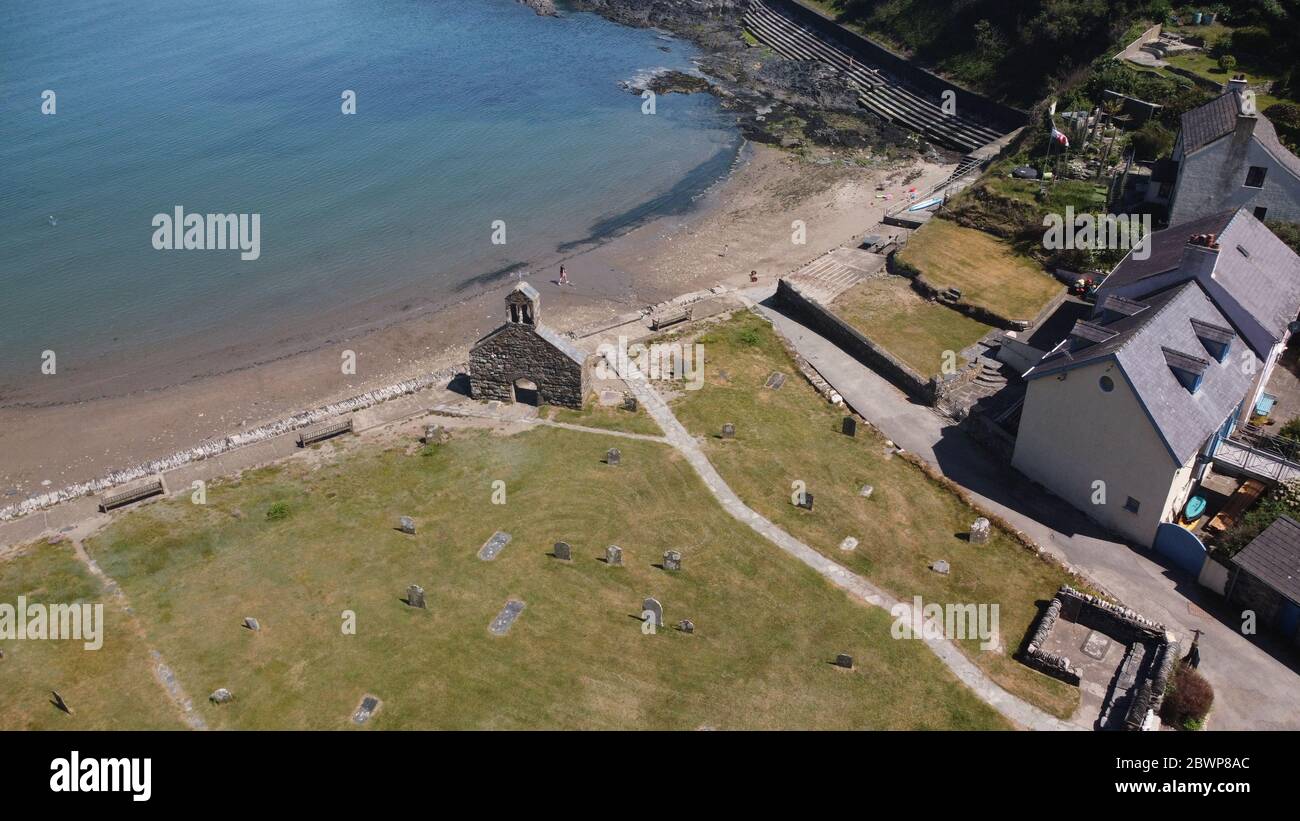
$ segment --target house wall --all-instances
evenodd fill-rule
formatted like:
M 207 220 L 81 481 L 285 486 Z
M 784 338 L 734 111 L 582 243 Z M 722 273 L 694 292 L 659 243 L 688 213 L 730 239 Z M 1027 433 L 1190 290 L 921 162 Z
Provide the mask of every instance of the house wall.
M 1279 163 L 1252 138 L 1235 133 L 1224 137 L 1181 159 L 1170 214 L 1171 225 L 1229 209 L 1267 207 L 1266 219 L 1300 222 L 1300 179 Z M 1244 184 L 1249 166 L 1260 166 L 1268 169 L 1263 188 L 1248 188 Z
M 510 324 L 472 349 L 470 356 L 470 377 L 472 398 L 514 402 L 514 382 L 521 378 L 535 382 L 541 403 L 581 409 L 589 388 L 589 373 L 585 366 L 576 362 L 536 333 L 530 325 Z
M 1063 381 L 1057 374 L 1029 381 L 1013 457 L 1014 466 L 1102 525 L 1144 546 L 1152 545 L 1158 525 L 1190 481 L 1192 465 L 1177 465 L 1150 422 L 1118 364 L 1108 360 L 1065 372 Z M 1105 505 L 1093 504 L 1093 482 L 1105 482 Z M 1098 383 L 1102 375 L 1110 376 L 1116 387 L 1107 394 Z M 1128 496 L 1141 502 L 1136 515 L 1124 507 Z

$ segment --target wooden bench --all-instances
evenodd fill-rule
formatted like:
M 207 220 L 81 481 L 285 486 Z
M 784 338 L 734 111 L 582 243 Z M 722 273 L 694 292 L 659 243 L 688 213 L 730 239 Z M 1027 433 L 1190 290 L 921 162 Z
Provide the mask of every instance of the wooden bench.
M 164 493 L 164 488 L 161 478 L 156 478 L 143 483 L 123 488 L 117 488 L 100 496 L 100 508 L 103 512 Z
M 1205 530 L 1217 534 L 1225 532 L 1238 522 L 1245 512 L 1266 490 L 1266 486 L 1261 482 L 1250 478 L 1242 484 L 1227 502 L 1222 510 L 1205 526 Z
M 686 306 L 677 305 L 665 308 L 652 314 L 651 325 L 652 330 L 659 330 L 675 323 L 692 320 L 692 309 Z
M 350 433 L 353 429 L 353 421 L 352 416 L 342 420 L 326 423 L 305 429 L 299 434 L 298 445 L 303 447 L 346 433 Z

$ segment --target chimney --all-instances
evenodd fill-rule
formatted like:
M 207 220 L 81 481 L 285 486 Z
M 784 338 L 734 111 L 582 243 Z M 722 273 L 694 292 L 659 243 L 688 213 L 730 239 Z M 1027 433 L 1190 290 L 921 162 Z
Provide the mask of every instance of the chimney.
M 1225 91 L 1232 91 L 1243 92 L 1247 89 L 1248 83 L 1246 75 L 1242 74 L 1238 74 L 1228 81 Z

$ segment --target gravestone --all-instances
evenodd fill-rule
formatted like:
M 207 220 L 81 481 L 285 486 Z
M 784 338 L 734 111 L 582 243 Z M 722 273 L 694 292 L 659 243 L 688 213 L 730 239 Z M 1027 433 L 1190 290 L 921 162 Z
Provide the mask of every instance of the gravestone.
M 561 541 L 555 543 L 553 549 L 554 558 L 564 561 L 571 561 L 571 546 L 566 542 Z
M 865 484 L 861 488 L 859 494 L 862 498 L 870 498 L 874 491 L 874 486 Z
M 991 523 L 986 517 L 978 517 L 972 525 L 969 534 L 969 541 L 974 544 L 982 544 L 987 543 L 991 530 Z
M 931 565 L 930 569 L 942 575 L 948 575 L 950 572 L 950 568 L 949 563 L 945 560 L 938 560 Z
M 688 619 L 683 619 L 678 623 L 677 627 L 680 632 L 689 634 L 693 634 L 694 630 L 694 625 L 692 621 Z
M 406 604 L 411 607 L 424 609 L 426 607 L 425 598 L 425 593 L 422 587 L 412 584 L 408 587 Z
M 480 549 L 477 554 L 480 559 L 484 561 L 490 561 L 494 559 L 512 539 L 511 534 L 501 531 L 496 531 Z
M 638 409 L 638 401 L 636 397 L 630 393 L 624 395 L 622 409 L 628 411 L 635 413 Z
M 735 435 L 735 426 L 731 423 L 727 423 L 722 426 L 721 433 L 721 438 L 726 439 L 734 439 Z
M 242 623 L 245 628 L 255 632 L 260 631 L 260 622 L 255 618 L 246 616 Z
M 773 390 L 779 390 L 784 384 L 786 380 L 786 374 L 779 372 L 772 372 L 768 377 L 765 384 L 765 387 Z
M 498 636 L 504 636 L 509 630 L 511 626 L 525 607 L 525 603 L 518 600 L 512 599 L 507 601 L 503 608 L 493 620 L 489 626 L 489 632 Z
M 663 553 L 663 569 L 669 571 L 681 571 L 681 555 L 679 552 L 670 550 Z
M 662 604 L 656 599 L 650 596 L 643 601 L 642 611 L 643 617 L 652 622 L 656 628 L 661 627 L 664 625 Z M 650 615 L 646 616 L 647 612 Z
M 851 551 L 855 550 L 859 543 L 855 537 L 850 536 L 845 538 L 840 545 L 840 549 L 844 551 Z
M 856 436 L 857 428 L 857 422 L 855 418 L 850 416 L 845 416 L 842 421 L 842 427 L 841 429 L 843 434 L 852 437 Z
M 806 492 L 795 502 L 796 506 L 809 511 L 813 511 L 814 499 L 813 493 Z
M 56 708 L 68 715 L 74 714 L 70 707 L 62 696 L 58 691 L 51 691 L 52 700 Z
M 448 431 L 440 425 L 434 425 L 430 424 L 425 426 L 423 438 L 423 442 L 427 444 L 439 444 L 444 443 L 449 440 L 450 436 Z
M 210 694 L 210 701 L 216 704 L 222 704 L 230 702 L 233 698 L 231 691 L 226 688 L 218 688 Z
M 414 535 L 416 532 L 416 528 L 414 520 L 411 517 L 403 516 L 399 518 L 398 528 L 403 534 Z
M 609 465 L 614 466 L 618 466 L 621 461 L 621 453 L 619 449 L 615 448 L 612 448 L 607 451 L 605 462 Z
M 854 664 L 852 656 L 842 653 L 837 655 L 834 663 L 837 666 L 846 669 L 853 669 Z
M 357 724 L 364 724 L 377 712 L 382 704 L 381 700 L 374 696 L 366 693 L 362 698 L 352 717 L 352 721 Z
M 616 545 L 611 545 L 606 548 L 606 564 L 612 566 L 622 566 L 623 562 L 623 553 L 622 548 Z

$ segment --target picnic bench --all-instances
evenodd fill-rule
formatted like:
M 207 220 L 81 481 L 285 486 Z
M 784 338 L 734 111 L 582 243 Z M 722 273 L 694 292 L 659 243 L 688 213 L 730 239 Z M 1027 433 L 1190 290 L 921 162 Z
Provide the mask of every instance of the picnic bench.
M 298 443 L 299 447 L 303 447 L 349 432 L 353 431 L 353 421 L 352 416 L 342 420 L 326 423 L 305 429 L 300 433 Z
M 107 512 L 112 509 L 136 502 L 163 493 L 164 489 L 162 479 L 160 477 L 127 487 L 117 488 L 100 496 L 100 508 L 102 512 Z
M 1266 490 L 1264 483 L 1250 478 L 1244 482 L 1229 499 L 1223 508 L 1205 527 L 1207 531 L 1218 534 L 1224 532 L 1237 523 L 1245 512 Z
M 654 312 L 651 316 L 651 330 L 659 330 L 675 323 L 692 320 L 692 308 L 681 305 L 673 305 Z

